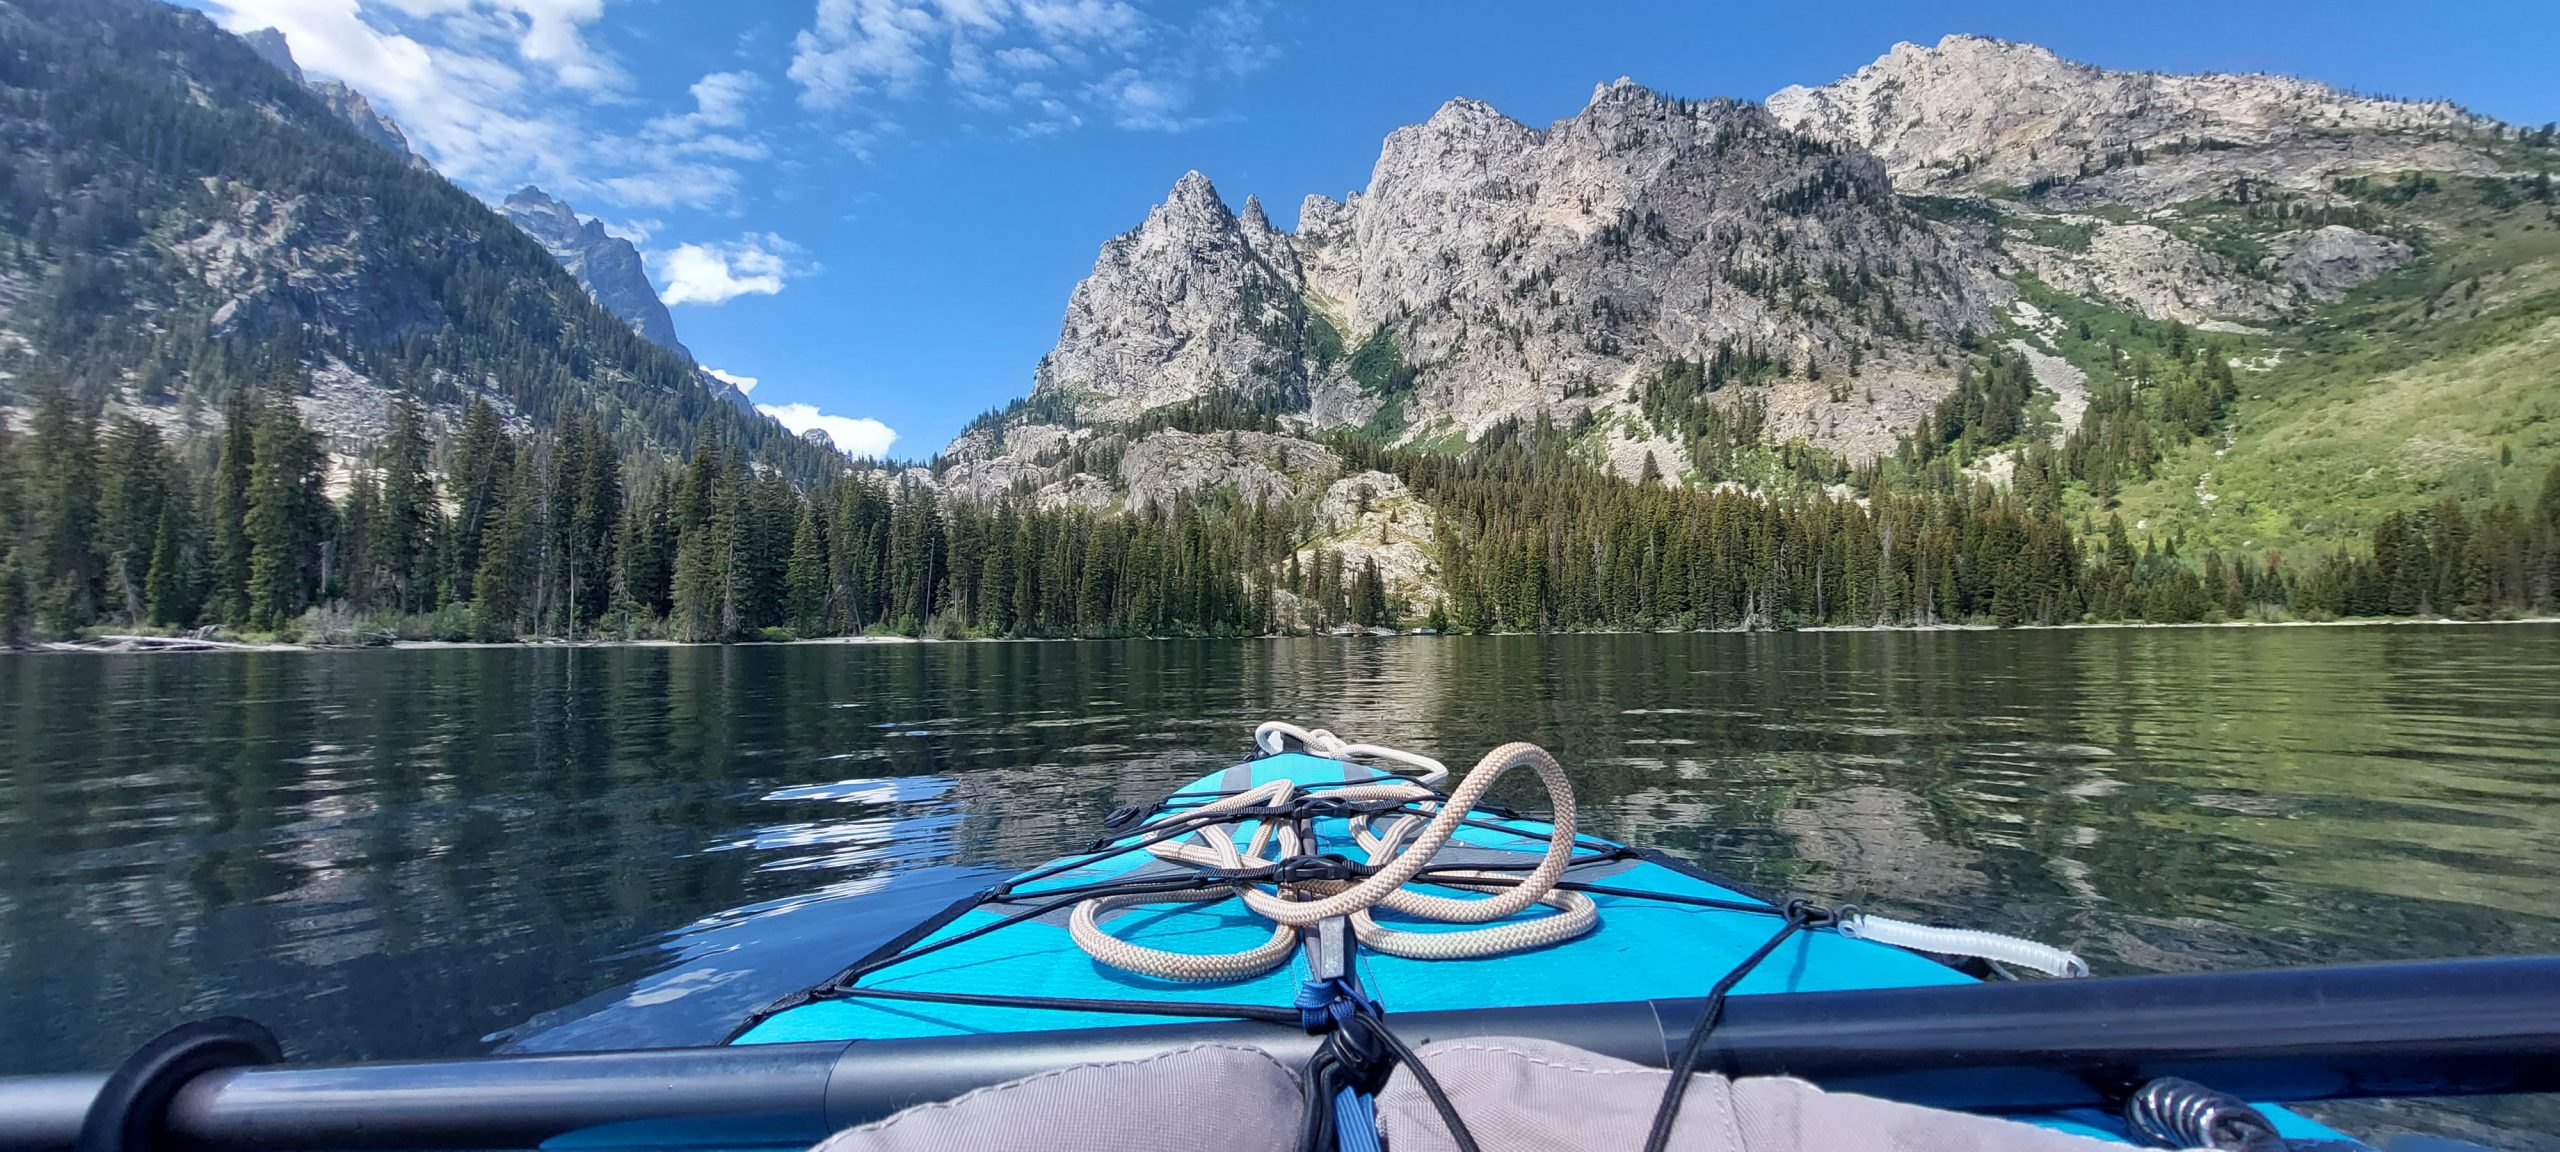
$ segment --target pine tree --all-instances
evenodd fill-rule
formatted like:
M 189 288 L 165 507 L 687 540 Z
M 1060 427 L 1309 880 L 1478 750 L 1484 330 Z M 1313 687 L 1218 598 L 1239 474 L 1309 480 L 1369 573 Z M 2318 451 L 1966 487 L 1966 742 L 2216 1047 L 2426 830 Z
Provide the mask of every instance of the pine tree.
M 828 566 L 821 526 L 814 504 L 802 504 L 793 536 L 788 571 L 790 626 L 801 636 L 818 636 L 827 630 Z
M 250 543 L 247 529 L 250 484 L 254 463 L 258 411 L 255 394 L 245 386 L 235 387 L 225 399 L 223 430 L 208 509 L 210 525 L 210 553 L 206 581 L 210 589 L 207 613 L 220 621 L 236 623 L 246 619 L 248 610 L 246 595 L 250 572 Z
M 114 421 L 103 450 L 100 519 L 100 540 L 108 581 L 108 598 L 130 626 L 146 619 L 153 560 L 160 526 L 176 485 L 176 468 L 157 427 L 128 416 Z
M 504 503 L 515 465 L 515 446 L 502 427 L 495 409 L 484 399 L 475 397 L 466 417 L 447 482 L 456 506 L 449 565 L 455 584 L 452 593 L 458 598 L 474 597 L 483 539 Z
M 1351 619 L 1364 626 L 1377 627 L 1389 623 L 1389 613 L 1380 572 L 1373 557 L 1364 557 L 1350 595 L 1349 612 Z
M 474 631 L 482 641 L 513 640 L 541 611 L 537 600 L 546 514 L 539 468 L 533 452 L 516 453 L 514 470 L 507 484 L 505 502 L 490 510 L 480 549 L 480 563 L 473 582 Z
M 369 527 L 368 560 L 387 586 L 391 607 L 403 615 L 433 608 L 434 527 L 441 516 L 430 468 L 430 449 L 419 407 L 406 393 L 395 393 L 388 409 L 388 429 L 380 459 L 380 514 Z M 474 415 L 485 409 L 485 403 L 475 408 Z
M 264 631 L 280 630 L 300 615 L 316 590 L 322 561 L 320 546 L 329 536 L 330 507 L 323 492 L 325 456 L 316 437 L 302 422 L 290 396 L 274 395 L 263 407 L 254 434 L 247 506 L 243 526 L 249 550 L 245 616 L 250 627 Z
M 95 418 L 84 405 L 56 386 L 41 391 L 27 442 L 28 461 L 23 475 L 29 515 L 26 574 L 32 585 L 38 627 L 57 634 L 69 634 L 95 620 L 103 588 L 103 567 L 98 550 L 98 468 Z
M 687 529 L 680 538 L 674 565 L 670 627 L 677 640 L 697 643 L 722 639 L 723 572 L 720 562 L 719 534 L 713 526 L 703 523 Z
M 182 489 L 176 489 L 163 506 L 155 531 L 146 595 L 147 615 L 153 624 L 168 627 L 182 627 L 194 623 L 201 610 L 202 596 L 198 534 Z

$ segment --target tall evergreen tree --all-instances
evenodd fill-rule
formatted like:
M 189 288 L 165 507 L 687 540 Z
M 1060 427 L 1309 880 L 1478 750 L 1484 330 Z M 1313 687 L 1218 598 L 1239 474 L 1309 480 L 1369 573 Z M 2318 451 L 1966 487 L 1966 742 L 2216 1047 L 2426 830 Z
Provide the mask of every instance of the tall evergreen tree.
M 789 597 L 790 625 L 801 636 L 821 635 L 828 626 L 828 567 L 821 525 L 814 503 L 802 505 L 793 536 L 787 578 Z
M 490 511 L 480 550 L 480 564 L 474 579 L 474 629 L 479 638 L 492 641 L 513 639 L 541 614 L 540 592 L 546 511 L 541 477 L 534 452 L 516 453 L 514 470 L 506 487 L 505 502 Z
M 251 547 L 248 533 L 249 493 L 254 462 L 258 409 L 255 393 L 245 385 L 234 387 L 225 397 L 223 430 L 209 499 L 210 553 L 206 578 L 211 591 L 207 613 L 223 621 L 237 622 L 247 617 L 246 590 L 249 584 Z
M 159 428 L 127 415 L 113 422 L 103 448 L 100 520 L 100 541 L 107 575 L 108 599 L 128 626 L 147 619 L 152 566 L 161 522 L 178 486 L 177 464 L 167 451 Z
M 326 457 L 316 436 L 304 425 L 290 396 L 279 394 L 269 398 L 258 418 L 252 445 L 253 460 L 243 527 L 249 550 L 245 603 L 247 625 L 260 630 L 278 630 L 298 617 L 320 585 L 321 569 L 330 562 L 321 555 L 321 546 L 329 537 L 331 510 L 324 491 Z
M 33 587 L 36 622 L 48 631 L 67 635 L 95 618 L 103 588 L 103 566 L 99 553 L 97 436 L 94 416 L 65 390 L 55 387 L 40 393 L 28 440 L 29 460 L 23 473 L 28 499 L 28 560 L 24 569 Z
M 431 448 L 419 406 L 406 392 L 394 393 L 388 412 L 388 429 L 380 459 L 380 513 L 369 527 L 366 558 L 385 586 L 389 607 L 403 614 L 423 611 L 434 606 L 435 527 L 442 516 L 430 467 Z
M 453 592 L 459 598 L 472 598 L 481 561 L 482 540 L 506 500 L 507 488 L 515 469 L 515 446 L 502 425 L 496 411 L 485 398 L 475 397 L 468 411 L 454 454 L 447 485 L 455 506 L 449 565 L 456 583 Z

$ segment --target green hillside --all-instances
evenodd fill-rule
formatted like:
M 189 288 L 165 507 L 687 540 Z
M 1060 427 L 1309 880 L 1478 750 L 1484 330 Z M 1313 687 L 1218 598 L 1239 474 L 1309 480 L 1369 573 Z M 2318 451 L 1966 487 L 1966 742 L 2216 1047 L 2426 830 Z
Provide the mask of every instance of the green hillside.
M 2227 419 L 2206 434 L 2162 447 L 2147 479 L 2127 478 L 2112 508 L 2139 531 L 2240 552 L 2364 543 L 2382 517 L 2451 498 L 2476 507 L 2506 501 L 2529 506 L 2560 455 L 2560 213 L 2545 184 L 2444 176 L 2360 192 L 2360 203 L 2421 251 L 2416 261 L 2264 335 L 2195 334 L 2238 361 Z M 2056 349 L 2102 383 L 2116 378 L 2105 340 L 2156 353 L 2161 329 L 2081 302 L 2060 301 L 2029 286 L 2031 297 L 2074 321 L 2093 320 L 2096 341 L 2065 333 Z M 2111 506 L 2077 483 L 2066 507 L 2099 515 Z M 2227 221 L 2200 213 L 2177 229 L 2202 240 Z M 2227 248 L 2247 241 L 2235 228 L 2221 234 Z

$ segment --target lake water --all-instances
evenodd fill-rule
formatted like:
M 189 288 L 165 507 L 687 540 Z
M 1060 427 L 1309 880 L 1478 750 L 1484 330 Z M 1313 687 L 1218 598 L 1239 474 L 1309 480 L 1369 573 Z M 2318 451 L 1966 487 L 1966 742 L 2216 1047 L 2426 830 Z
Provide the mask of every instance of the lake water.
M 1241 757 L 1253 722 L 1280 717 L 1430 752 L 1459 766 L 1506 739 L 1540 741 L 1570 766 L 1592 830 L 1825 901 L 2018 933 L 2078 949 L 2104 973 L 2560 951 L 2560 626 L 2295 628 L 403 651 L 119 656 L 0 656 L 0 1073 L 100 1068 L 181 1018 L 230 1011 L 268 1022 L 295 1058 L 336 1059 L 714 1041 L 748 1008 L 818 978 L 999 871 L 1083 845 L 1106 814 Z M 2375 1132 L 2412 1122 L 2505 1148 L 2543 1147 L 2560 1114 L 2543 1102 L 2359 1108 L 2328 1114 Z

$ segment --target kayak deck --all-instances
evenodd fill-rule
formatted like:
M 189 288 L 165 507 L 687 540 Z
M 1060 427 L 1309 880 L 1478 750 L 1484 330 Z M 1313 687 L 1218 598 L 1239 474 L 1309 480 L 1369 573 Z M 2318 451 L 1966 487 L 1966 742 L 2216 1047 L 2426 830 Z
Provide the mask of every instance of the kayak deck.
M 1580 938 L 1537 951 L 1467 960 L 1412 960 L 1361 950 L 1356 961 L 1363 988 L 1391 1012 L 1546 1005 L 1691 995 L 1762 943 L 1780 923 L 1774 915 L 1680 905 L 1636 897 L 1595 894 L 1600 926 Z M 1059 910 L 877 972 L 861 982 L 864 987 L 981 995 L 1289 1005 L 1309 974 L 1303 951 L 1280 969 L 1242 981 L 1194 983 L 1149 978 L 1102 965 L 1081 952 L 1066 935 L 1066 910 Z M 821 1000 L 773 1014 L 737 1038 L 742 1043 L 855 1038 L 898 1038 L 1169 1022 L 1172 1017 L 896 1001 Z M 1798 933 L 1743 980 L 1738 993 L 1813 991 L 1970 982 L 1961 973 L 1909 952 L 1826 933 Z M 1166 950 L 1212 954 L 1251 947 L 1268 937 L 1271 925 L 1233 901 L 1143 908 L 1106 923 L 1110 932 L 1132 942 Z M 1585 836 L 1568 878 L 1626 889 L 1766 905 L 1759 897 Z M 1228 792 L 1281 779 L 1316 788 L 1383 778 L 1358 765 L 1292 752 L 1267 756 L 1196 782 L 1169 797 L 1177 808 L 1185 797 Z M 1540 821 L 1482 813 L 1482 825 L 1460 828 L 1454 845 L 1531 859 L 1544 849 L 1552 826 Z M 1021 898 L 1129 876 L 1157 863 L 1141 848 L 1021 885 L 1013 894 Z M 975 907 L 911 944 L 932 944 L 1024 913 L 1031 904 Z M 1351 843 L 1347 818 L 1318 820 L 1317 843 L 1338 849 Z M 1416 931 L 1431 930 L 1380 912 L 1381 925 Z M 1435 895 L 1473 895 L 1435 886 L 1416 886 Z M 1534 905 L 1521 921 L 1553 913 Z
M 1294 751 L 1267 754 L 1191 783 L 1090 853 L 1025 872 L 1007 886 L 956 906 L 851 967 L 836 981 L 766 1008 L 733 1036 L 737 1044 L 998 1034 L 1173 1022 L 1184 1017 L 1143 1012 L 1143 1005 L 1228 1004 L 1288 1009 L 1310 976 L 1305 948 L 1273 971 L 1238 980 L 1184 983 L 1126 972 L 1090 958 L 1067 934 L 1073 890 L 1105 882 L 1188 875 L 1192 870 L 1158 860 L 1136 842 L 1154 825 L 1208 801 L 1283 779 L 1309 792 L 1396 778 L 1355 763 Z M 1415 960 L 1355 948 L 1358 983 L 1389 1013 L 1695 997 L 1765 943 L 1783 922 L 1777 902 L 1676 860 L 1582 834 L 1564 879 L 1609 890 L 1584 890 L 1598 907 L 1598 926 L 1580 937 L 1538 949 L 1470 959 Z M 1735 995 L 1967 984 L 1976 978 L 1916 952 L 1821 929 L 1793 933 L 1740 981 Z M 1102 922 L 1111 935 L 1149 948 L 1192 953 L 1239 952 L 1271 937 L 1271 923 L 1232 900 L 1142 906 Z M 1547 848 L 1552 825 L 1481 805 L 1434 861 L 1523 867 Z M 1116 1001 L 1129 1010 L 1104 1012 L 1017 1003 L 958 1003 L 862 997 L 845 986 L 903 994 Z M 1347 815 L 1314 819 L 1314 851 L 1357 856 Z M 2122 1138 L 2112 1119 L 2094 1112 L 2023 1118 L 2087 1135 Z M 2288 1136 L 2339 1139 L 2335 1132 L 2282 1109 L 2263 1109 Z M 1379 925 L 1418 933 L 1449 926 L 1413 922 L 1379 909 Z M 1414 891 L 1463 897 L 1481 894 L 1415 882 Z M 1707 907 L 1674 902 L 1683 897 L 1745 906 Z M 1557 914 L 1536 904 L 1514 920 Z M 1250 833 L 1247 825 L 1228 828 L 1241 847 Z

